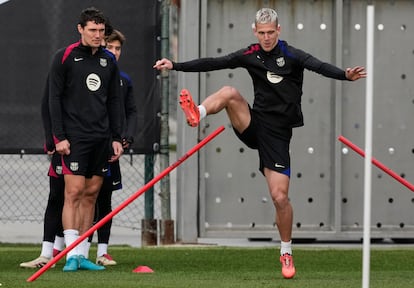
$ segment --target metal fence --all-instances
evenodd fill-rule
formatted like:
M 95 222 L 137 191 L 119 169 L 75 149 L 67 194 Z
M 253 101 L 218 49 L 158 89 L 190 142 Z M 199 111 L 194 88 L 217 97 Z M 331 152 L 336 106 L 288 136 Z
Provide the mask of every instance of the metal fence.
M 49 159 L 47 155 L 28 155 L 24 154 L 16 155 L 6 155 L 0 155 L 0 175 L 1 179 L 0 192 L 0 201 L 1 205 L 0 214 L 0 223 L 16 223 L 31 222 L 42 223 L 49 193 L 49 180 L 47 174 L 49 166 Z M 113 191 L 112 202 L 112 206 L 114 209 L 145 184 L 145 155 L 131 154 L 124 154 L 120 160 L 123 186 L 122 190 Z M 112 225 L 136 229 L 141 229 L 141 221 L 144 217 L 145 207 L 144 196 L 138 198 L 114 217 Z M 159 220 L 161 213 L 159 194 L 159 182 L 154 185 L 154 218 Z M 154 174 L 158 174 L 159 168 L 159 157 L 155 155 Z

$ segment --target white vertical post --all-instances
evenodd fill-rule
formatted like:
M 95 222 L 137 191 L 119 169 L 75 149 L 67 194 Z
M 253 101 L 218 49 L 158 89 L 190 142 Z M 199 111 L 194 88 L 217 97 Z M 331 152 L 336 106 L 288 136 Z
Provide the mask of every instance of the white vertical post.
M 367 5 L 367 47 L 366 51 L 367 63 L 366 68 L 367 72 L 366 87 L 366 95 L 365 138 L 365 146 L 364 176 L 364 220 L 363 253 L 363 280 L 362 282 L 363 288 L 369 288 L 370 272 L 370 245 L 371 209 L 371 180 L 372 182 L 371 174 L 372 142 L 373 94 L 373 81 L 374 71 L 373 67 L 374 51 L 374 5 Z

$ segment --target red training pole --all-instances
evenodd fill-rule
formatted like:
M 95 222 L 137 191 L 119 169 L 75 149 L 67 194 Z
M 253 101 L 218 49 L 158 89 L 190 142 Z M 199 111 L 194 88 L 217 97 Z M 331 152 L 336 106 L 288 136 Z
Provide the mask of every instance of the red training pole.
M 94 225 L 82 235 L 73 243 L 67 247 L 57 255 L 53 258 L 48 263 L 27 279 L 27 282 L 31 282 L 35 280 L 53 265 L 66 255 L 70 251 L 75 247 L 81 242 L 92 234 L 98 229 L 122 210 L 128 205 L 154 185 L 174 169 L 181 164 L 197 151 L 203 147 L 225 129 L 224 126 L 221 126 L 218 128 L 197 144 L 175 162 L 159 174 L 149 182 L 118 206 L 118 207 L 108 214 Z
M 405 179 L 377 160 L 373 157 L 372 156 L 371 162 L 376 166 L 388 174 L 402 184 L 408 188 L 413 192 L 414 192 L 414 185 L 409 182 Z M 339 136 L 338 139 L 340 141 L 351 148 L 352 149 L 363 157 L 365 157 L 365 153 L 363 150 L 346 138 L 342 136 Z

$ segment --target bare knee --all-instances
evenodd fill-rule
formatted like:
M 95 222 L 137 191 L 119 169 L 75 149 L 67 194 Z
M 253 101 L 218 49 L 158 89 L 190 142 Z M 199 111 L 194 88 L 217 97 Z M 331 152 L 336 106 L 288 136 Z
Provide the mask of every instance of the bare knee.
M 223 86 L 218 92 L 229 101 L 235 100 L 239 100 L 243 99 L 239 91 L 235 88 L 231 86 Z
M 272 199 L 276 209 L 283 209 L 290 205 L 287 190 L 280 187 L 275 187 L 271 192 Z
M 95 202 L 98 196 L 100 190 L 102 186 L 103 178 L 101 177 L 95 176 L 91 179 L 88 179 L 86 182 L 85 188 L 83 194 L 83 198 L 87 199 L 86 200 L 86 201 Z
M 68 186 L 70 187 L 66 187 L 65 190 L 64 202 L 67 204 L 71 203 L 73 205 L 77 205 L 79 202 L 81 198 L 82 190 L 75 186 Z
M 98 196 L 100 187 L 93 185 L 95 186 L 90 186 L 86 188 L 82 196 L 82 200 L 84 203 L 95 204 L 96 200 Z
M 222 99 L 223 105 L 229 114 L 231 120 L 240 121 L 244 122 L 245 121 L 236 118 L 241 118 L 245 118 L 249 116 L 248 109 L 248 105 L 246 101 L 237 89 L 231 86 L 223 86 L 218 92 Z M 237 119 L 231 119 L 235 118 Z

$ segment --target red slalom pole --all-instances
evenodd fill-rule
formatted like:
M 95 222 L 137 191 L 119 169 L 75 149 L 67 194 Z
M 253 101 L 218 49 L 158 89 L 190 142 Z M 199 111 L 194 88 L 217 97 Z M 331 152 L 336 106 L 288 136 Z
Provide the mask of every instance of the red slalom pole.
M 388 174 L 402 184 L 408 188 L 413 192 L 414 192 L 414 185 L 409 182 L 405 179 L 377 160 L 373 157 L 372 156 L 371 162 L 376 166 Z M 342 136 L 339 136 L 338 139 L 340 141 L 351 148 L 352 149 L 363 157 L 365 157 L 365 153 L 363 150 L 346 138 Z
M 122 210 L 128 205 L 154 185 L 174 169 L 181 164 L 186 160 L 192 155 L 204 146 L 214 138 L 225 129 L 224 126 L 221 126 L 218 128 L 197 144 L 175 162 L 168 167 L 122 203 L 118 207 L 108 214 L 94 225 L 82 235 L 73 243 L 67 247 L 57 255 L 48 262 L 48 263 L 27 279 L 27 282 L 31 282 L 35 280 L 40 276 L 53 265 L 66 255 L 70 251 L 75 247 L 81 242 L 92 234 L 98 229 Z

